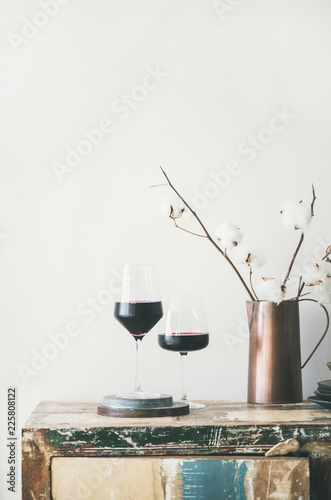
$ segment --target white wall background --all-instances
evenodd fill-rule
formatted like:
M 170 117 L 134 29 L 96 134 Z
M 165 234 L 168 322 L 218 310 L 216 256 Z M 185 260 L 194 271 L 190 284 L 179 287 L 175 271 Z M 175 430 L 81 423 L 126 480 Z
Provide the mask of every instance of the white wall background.
M 330 212 L 331 116 L 330 26 L 331 6 L 327 0 L 225 1 L 218 10 L 212 0 L 72 1 L 63 2 L 53 19 L 40 15 L 42 0 L 0 1 L 1 54 L 0 115 L 1 139 L 0 226 L 1 418 L 1 498 L 8 498 L 4 481 L 6 470 L 6 395 L 8 385 L 18 387 L 20 426 L 40 400 L 101 400 L 105 394 L 130 390 L 134 380 L 134 343 L 130 336 L 113 317 L 113 304 L 101 307 L 90 323 L 77 308 L 106 287 L 113 276 L 127 262 L 157 262 L 163 294 L 189 289 L 202 291 L 210 327 L 210 348 L 189 356 L 189 394 L 192 399 L 246 399 L 248 342 L 237 335 L 245 318 L 245 291 L 226 263 L 209 243 L 176 230 L 160 210 L 161 200 L 170 193 L 166 187 L 149 189 L 149 185 L 162 183 L 160 163 L 183 194 L 191 201 L 200 193 L 211 193 L 211 173 L 223 172 L 230 160 L 238 161 L 238 172 L 199 213 L 209 229 L 231 219 L 239 223 L 248 241 L 265 250 L 268 260 L 264 275 L 284 276 L 299 236 L 282 227 L 278 207 L 283 200 L 311 200 L 311 182 L 315 183 L 317 195 L 316 215 L 301 252 L 301 261 L 331 244 Z M 179 395 L 179 357 L 157 347 L 157 326 L 145 339 L 142 346 L 144 389 Z M 64 174 L 61 183 L 54 172 L 54 162 L 65 163 L 66 147 L 75 148 L 84 137 L 82 131 L 98 127 L 104 117 L 113 121 L 113 130 L 74 170 Z M 32 368 L 33 349 L 41 354 L 52 333 L 62 332 L 68 322 L 76 322 L 81 332 L 42 369 L 23 381 L 17 366 Z M 276 108 L 294 116 L 249 162 L 249 154 L 239 150 L 241 143 L 268 126 Z M 329 377 L 325 362 L 330 360 L 331 334 L 304 371 L 304 395 L 312 394 L 318 381 Z M 114 111 L 114 101 L 126 94 L 142 97 L 134 87 L 141 84 L 150 67 L 167 74 L 122 120 L 125 112 Z M 307 304 L 302 315 L 302 349 L 304 357 L 312 347 L 325 321 L 316 305 Z M 46 25 L 24 38 L 25 19 Z M 239 340 L 231 350 L 225 340 L 227 332 Z

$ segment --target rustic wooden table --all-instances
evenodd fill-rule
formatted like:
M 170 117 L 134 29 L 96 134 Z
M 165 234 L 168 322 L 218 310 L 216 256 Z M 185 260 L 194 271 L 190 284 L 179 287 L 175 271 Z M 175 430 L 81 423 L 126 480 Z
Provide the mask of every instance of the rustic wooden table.
M 331 412 L 311 403 L 265 406 L 236 402 L 206 401 L 206 408 L 192 411 L 189 416 L 175 417 L 127 419 L 101 416 L 96 414 L 97 403 L 41 402 L 31 416 L 22 430 L 22 478 L 23 500 L 116 500 L 120 499 L 145 500 L 198 499 L 213 500 L 226 498 L 235 499 L 302 499 L 331 500 Z M 279 457 L 266 457 L 265 453 L 275 445 L 291 438 L 296 439 L 301 446 L 296 453 Z

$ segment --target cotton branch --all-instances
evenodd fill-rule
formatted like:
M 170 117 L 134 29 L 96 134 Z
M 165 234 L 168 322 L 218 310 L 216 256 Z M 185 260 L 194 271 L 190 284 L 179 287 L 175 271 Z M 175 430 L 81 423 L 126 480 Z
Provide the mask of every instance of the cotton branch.
M 299 279 L 298 289 L 297 296 L 300 296 L 302 289 L 301 287 L 303 279 L 301 275 Z
M 311 205 L 311 217 L 315 216 L 314 215 L 314 205 L 316 198 L 314 184 L 312 184 L 312 189 L 313 197 Z
M 285 288 L 291 272 L 293 266 L 298 253 L 302 244 L 304 240 L 304 233 L 302 233 L 298 244 L 296 249 L 294 253 L 289 267 L 283 283 L 283 288 Z
M 285 291 L 286 284 L 290 276 L 291 271 L 299 251 L 304 240 L 304 233 L 302 232 L 300 239 L 291 261 L 282 286 Z M 311 217 L 315 216 L 314 215 L 314 206 L 316 198 L 314 184 L 312 184 L 312 190 L 313 198 L 311 204 Z M 304 285 L 303 284 L 301 291 L 302 291 Z
M 327 260 L 325 261 L 330 262 L 330 257 L 329 257 L 331 253 L 331 245 L 329 245 L 326 250 L 326 254 L 325 255 L 322 259 L 323 260 Z
M 254 289 L 252 281 L 252 269 L 250 265 L 250 271 L 249 276 L 251 289 L 254 295 L 256 300 L 259 301 L 258 297 Z
M 169 216 L 174 222 L 175 227 L 181 230 L 190 234 L 198 237 L 207 238 L 207 236 L 206 235 L 202 235 L 188 230 L 178 225 L 177 220 L 176 222 L 177 217 L 170 216 Z
M 234 264 L 228 256 L 218 245 L 211 236 L 202 222 L 196 213 L 184 199 L 176 189 L 171 182 L 169 178 L 165 172 L 162 167 L 160 167 L 162 172 L 166 179 L 169 185 L 172 189 L 182 201 L 195 218 L 203 230 L 205 234 L 205 236 L 212 244 L 223 256 L 234 270 L 244 287 L 252 301 L 255 301 L 255 299 L 249 288 L 238 270 Z M 179 228 L 182 229 L 184 228 Z

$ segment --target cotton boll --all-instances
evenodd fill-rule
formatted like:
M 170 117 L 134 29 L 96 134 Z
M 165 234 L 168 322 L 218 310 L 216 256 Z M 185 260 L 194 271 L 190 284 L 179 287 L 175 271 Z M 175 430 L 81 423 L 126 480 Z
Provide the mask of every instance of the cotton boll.
M 266 261 L 264 254 L 259 250 L 250 250 L 246 245 L 241 245 L 234 248 L 231 253 L 231 256 L 234 261 L 243 265 L 250 266 L 255 269 L 264 265 Z
M 248 262 L 247 262 L 252 268 L 256 268 L 261 267 L 266 264 L 266 259 L 263 253 L 257 250 L 252 250 L 249 254 L 248 258 Z
M 331 262 L 325 261 L 321 260 L 323 261 L 319 261 L 316 263 L 316 267 L 317 265 L 319 270 L 324 276 L 331 276 Z
M 311 209 L 306 206 L 303 202 L 297 203 L 289 202 L 285 203 L 281 211 L 282 221 L 285 227 L 292 229 L 296 229 L 305 232 L 309 226 L 311 219 Z
M 229 249 L 235 247 L 242 242 L 243 237 L 241 232 L 236 223 L 227 222 L 220 226 L 216 230 L 216 238 L 220 241 L 222 248 Z
M 231 259 L 237 263 L 237 264 L 248 265 L 247 260 L 249 256 L 250 252 L 249 248 L 244 244 L 241 244 L 231 249 Z
M 295 279 L 293 279 L 293 277 L 289 279 L 286 284 L 286 299 L 289 299 L 296 298 L 298 294 L 298 286 L 299 280 Z M 306 291 L 309 292 L 309 290 Z
M 312 294 L 316 299 L 319 303 L 327 304 L 331 303 L 331 278 L 325 278 L 325 280 L 320 284 L 319 284 L 312 287 L 311 286 Z
M 311 267 L 307 273 L 303 275 L 303 279 L 306 284 L 311 285 L 309 288 L 313 296 L 321 303 L 331 303 L 331 263 L 324 261 L 320 261 Z
M 331 263 L 324 261 L 320 261 L 309 266 L 309 267 L 303 275 L 303 279 L 305 283 L 309 285 L 313 285 L 321 281 L 325 281 L 329 275 L 331 277 Z
M 257 293 L 260 299 L 278 303 L 285 299 L 285 294 L 283 294 L 281 289 L 282 283 L 278 280 L 272 278 L 267 280 L 263 280 L 256 286 Z
M 310 224 L 312 218 L 311 213 L 311 209 L 302 203 L 297 204 L 296 216 L 297 220 L 295 226 L 297 228 L 304 232 L 307 230 Z
M 168 217 L 169 217 L 171 213 L 173 213 L 173 217 L 178 217 L 185 206 L 181 199 L 176 196 L 166 196 L 162 198 L 160 205 L 160 210 L 162 214 Z M 171 207 L 173 207 L 173 212 L 172 212 Z
M 321 278 L 321 273 L 318 267 L 312 265 L 309 270 L 308 268 L 306 271 L 303 275 L 303 281 L 308 285 L 313 285 L 318 282 Z

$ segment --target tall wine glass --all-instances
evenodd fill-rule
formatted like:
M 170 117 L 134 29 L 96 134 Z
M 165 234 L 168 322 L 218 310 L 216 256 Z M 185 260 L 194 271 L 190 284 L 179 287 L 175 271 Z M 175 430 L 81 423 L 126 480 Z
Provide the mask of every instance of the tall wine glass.
M 131 398 L 145 398 L 149 396 L 141 390 L 141 382 L 139 352 L 139 347 L 140 343 L 144 337 L 155 325 L 163 317 L 163 312 L 156 271 L 156 266 L 152 264 L 144 265 L 125 265 L 123 271 L 123 278 L 121 295 L 119 301 L 115 303 L 114 316 L 130 333 L 135 340 L 136 354 L 135 384 L 134 391 L 128 395 Z
M 209 337 L 206 319 L 203 306 L 200 295 L 192 293 L 190 294 L 172 294 L 165 320 L 165 333 L 158 335 L 158 341 L 161 348 L 171 351 L 179 352 L 181 356 L 181 400 L 187 403 L 186 376 L 186 364 L 188 352 L 195 351 L 205 348 L 209 342 Z M 189 402 L 190 408 L 203 408 L 205 405 L 193 403 Z

